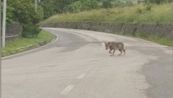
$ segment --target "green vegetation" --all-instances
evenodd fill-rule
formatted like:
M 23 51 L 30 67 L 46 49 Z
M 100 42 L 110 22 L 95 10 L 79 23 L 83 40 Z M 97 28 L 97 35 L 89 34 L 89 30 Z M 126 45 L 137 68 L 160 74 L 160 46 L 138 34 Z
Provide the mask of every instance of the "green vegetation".
M 38 26 L 36 24 L 40 22 L 43 18 L 43 9 L 40 7 L 38 7 L 38 11 L 36 13 L 35 8 L 33 1 L 35 0 L 31 1 L 33 0 L 8 0 L 7 15 L 7 23 L 9 24 L 13 22 L 18 22 L 22 25 L 23 29 L 23 30 L 22 34 L 23 38 L 24 37 L 28 37 L 28 36 L 23 36 L 24 35 L 25 35 L 27 34 L 23 34 L 24 33 L 29 32 L 28 34 L 32 36 L 35 35 L 37 35 L 39 33 Z M 30 25 L 28 26 L 25 25 Z M 30 30 L 28 30 L 29 28 Z M 30 32 L 31 30 L 32 32 Z
M 28 38 L 20 38 L 9 41 L 6 43 L 6 47 L 2 50 L 2 56 L 6 56 L 17 53 L 33 48 L 35 48 L 43 45 L 49 42 L 55 38 L 55 36 L 50 33 L 49 33 L 45 31 L 41 31 L 38 35 L 38 37 Z
M 151 34 L 146 36 L 142 36 L 142 33 L 139 33 L 135 36 L 141 38 L 155 42 L 163 45 L 172 46 L 173 44 L 173 40 L 166 38 L 160 36 L 152 35 Z
M 143 1 L 143 3 L 149 4 L 151 3 L 158 4 L 172 2 L 172 0 L 41 0 L 41 3 L 40 3 L 44 11 L 44 18 L 48 18 L 48 17 L 58 13 L 59 15 L 59 13 L 74 12 L 79 12 L 89 10 L 103 8 L 110 8 L 117 7 L 132 6 L 138 3 L 138 1 Z
M 22 24 L 30 23 L 35 24 L 37 24 L 40 20 L 45 19 L 53 15 L 61 13 L 77 12 L 89 10 L 104 8 L 122 7 L 129 6 L 137 5 L 138 1 L 141 1 L 141 0 L 40 0 L 40 2 L 38 2 L 38 9 L 36 13 L 35 8 L 35 3 L 34 5 L 35 0 L 8 0 L 7 17 L 8 23 L 10 23 L 12 21 L 16 21 L 21 23 Z M 145 1 L 142 3 L 149 4 L 158 4 L 172 2 L 172 0 L 142 0 L 143 1 Z
M 137 32 L 132 36 L 136 37 L 140 38 L 151 41 L 164 45 L 168 46 L 172 46 L 173 44 L 173 39 L 169 39 L 158 35 L 150 34 L 146 33 L 148 34 L 141 32 Z M 128 35 L 127 33 L 124 35 L 130 36 L 132 35 Z
M 40 24 L 50 24 L 60 22 L 103 22 L 120 23 L 146 23 L 144 22 L 151 23 L 170 23 L 172 19 L 172 8 L 171 4 L 167 4 L 157 5 L 153 4 L 151 5 L 139 5 L 127 7 L 120 7 L 109 9 L 101 9 L 97 10 L 87 11 L 76 13 L 69 13 L 58 15 L 53 16 Z
M 132 1 L 135 1 L 133 0 L 41 0 L 40 6 L 41 5 L 44 11 L 44 18 L 47 18 L 53 15 L 61 13 L 74 12 L 79 12 L 87 10 L 97 9 L 100 8 L 109 8 L 119 6 L 125 6 L 130 4 L 128 3 L 132 4 Z
M 145 0 L 146 3 L 154 3 L 159 4 L 167 2 L 167 3 L 173 1 L 171 0 Z
M 35 0 L 8 0 L 7 16 L 7 20 L 8 24 L 12 23 L 13 22 L 19 22 L 23 27 L 24 32 L 21 33 L 25 33 L 30 34 L 32 35 L 30 36 L 37 35 L 33 33 L 38 31 L 37 27 L 38 28 L 37 24 L 44 19 L 45 19 L 53 15 L 61 13 L 81 12 L 77 14 L 64 14 L 60 16 L 57 20 L 68 21 L 99 21 L 120 22 L 129 22 L 152 21 L 169 21 L 170 17 L 170 7 L 165 7 L 167 6 L 171 6 L 166 4 L 161 6 L 156 7 L 156 5 L 147 8 L 143 8 L 143 6 L 129 7 L 127 6 L 131 6 L 138 5 L 138 0 L 40 0 L 40 2 L 38 2 L 38 8 L 36 12 L 34 1 L 35 3 Z M 163 3 L 170 2 L 173 0 L 144 0 L 144 3 L 148 5 L 149 4 L 153 3 L 158 4 Z M 112 7 L 125 7 L 123 8 L 114 8 Z M 22 34 L 23 37 L 29 37 L 24 35 L 26 34 Z M 31 28 L 25 25 L 29 25 L 33 27 Z M 113 9 L 107 10 L 107 7 L 108 8 L 113 8 Z M 94 11 L 88 12 L 87 11 L 89 10 L 93 10 Z M 92 9 L 100 9 L 102 10 L 95 10 Z M 86 12 L 82 12 L 80 11 L 86 11 Z M 106 8 L 106 9 L 101 9 L 102 8 Z

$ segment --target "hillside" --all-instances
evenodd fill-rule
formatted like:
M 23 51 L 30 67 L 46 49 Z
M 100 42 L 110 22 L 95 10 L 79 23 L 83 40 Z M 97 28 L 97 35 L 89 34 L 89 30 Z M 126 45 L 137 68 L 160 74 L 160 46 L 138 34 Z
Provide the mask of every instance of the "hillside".
M 143 23 L 147 22 L 152 23 L 170 23 L 172 19 L 172 4 L 163 4 L 161 5 L 151 5 L 147 6 L 143 5 L 139 5 L 128 7 L 120 7 L 108 9 L 101 9 L 89 11 L 87 11 L 76 13 L 69 13 L 57 15 L 53 16 L 41 23 L 42 24 L 50 24 L 60 22 L 101 22 L 126 23 Z

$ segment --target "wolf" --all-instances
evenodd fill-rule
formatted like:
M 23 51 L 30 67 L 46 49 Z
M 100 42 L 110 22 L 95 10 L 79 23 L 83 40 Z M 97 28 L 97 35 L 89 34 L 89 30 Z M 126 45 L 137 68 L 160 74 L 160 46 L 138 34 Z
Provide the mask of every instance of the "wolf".
M 126 54 L 126 52 L 125 47 L 123 42 L 120 42 L 111 41 L 107 42 L 104 42 L 105 46 L 105 49 L 108 50 L 109 48 L 109 53 L 113 55 L 114 55 L 115 51 L 118 50 L 120 51 L 120 54 L 118 55 L 122 55 L 123 54 L 121 53 Z

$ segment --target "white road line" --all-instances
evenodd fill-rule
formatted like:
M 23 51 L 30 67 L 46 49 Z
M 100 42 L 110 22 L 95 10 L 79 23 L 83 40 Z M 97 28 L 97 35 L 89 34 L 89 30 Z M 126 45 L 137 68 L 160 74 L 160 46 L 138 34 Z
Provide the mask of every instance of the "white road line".
M 60 93 L 63 95 L 67 95 L 74 87 L 74 85 L 69 85 Z
M 80 75 L 76 78 L 78 79 L 82 79 L 87 75 L 84 73 Z

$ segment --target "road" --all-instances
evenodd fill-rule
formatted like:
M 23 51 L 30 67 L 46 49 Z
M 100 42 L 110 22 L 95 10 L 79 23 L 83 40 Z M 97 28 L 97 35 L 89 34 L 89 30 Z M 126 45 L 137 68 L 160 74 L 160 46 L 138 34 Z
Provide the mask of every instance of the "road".
M 43 28 L 57 36 L 57 40 L 55 40 L 49 44 L 40 48 L 35 49 L 6 58 L 2 62 L 2 98 L 173 98 L 173 59 L 172 54 L 173 56 L 172 48 L 156 44 L 152 42 L 143 40 L 137 38 L 127 37 L 99 32 L 80 30 L 53 28 Z M 126 55 L 118 56 L 117 57 L 118 51 L 116 51 L 116 56 L 110 56 L 105 49 L 103 42 L 106 41 L 114 41 L 121 41 L 125 43 L 127 50 Z

